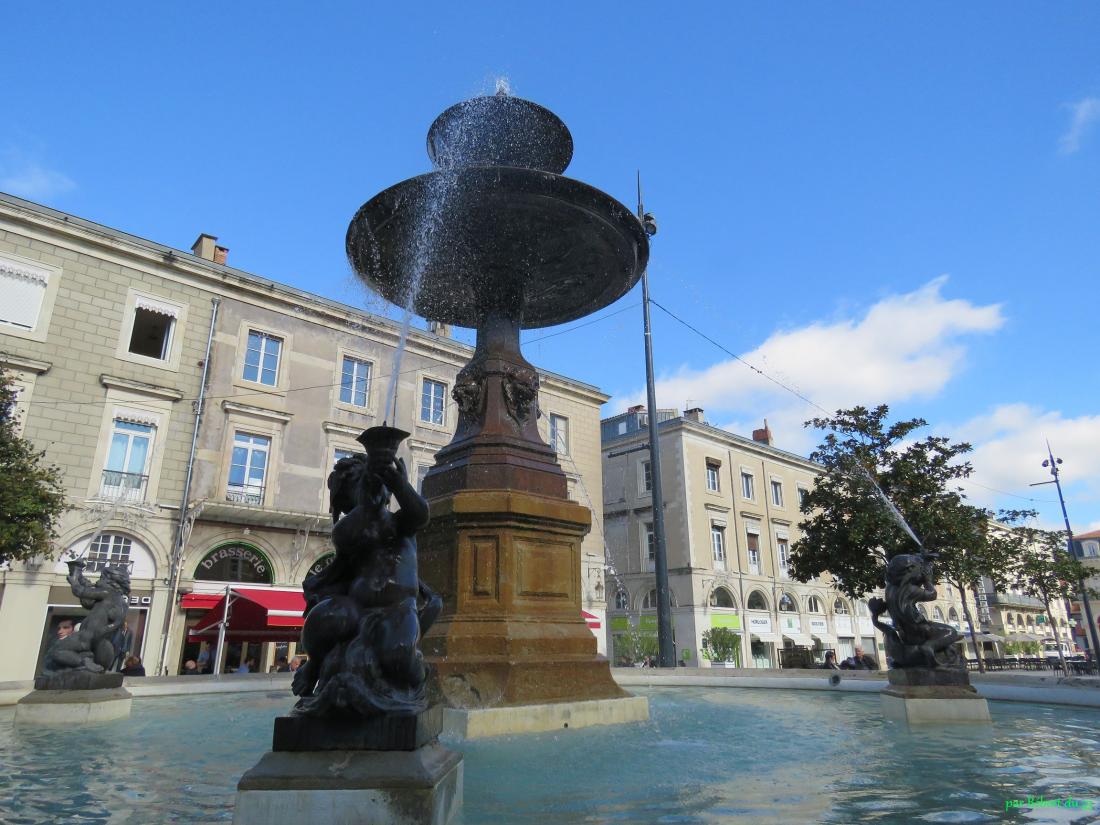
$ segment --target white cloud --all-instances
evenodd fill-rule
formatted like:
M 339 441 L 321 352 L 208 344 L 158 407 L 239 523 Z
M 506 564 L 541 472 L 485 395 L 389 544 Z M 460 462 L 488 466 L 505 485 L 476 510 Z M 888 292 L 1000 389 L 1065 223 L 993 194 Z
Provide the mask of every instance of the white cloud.
M 975 448 L 970 458 L 975 470 L 972 484 L 965 484 L 969 498 L 976 503 L 995 508 L 1039 509 L 1046 527 L 1061 527 L 1063 522 L 1054 484 L 1030 488 L 1032 483 L 1052 480 L 1049 471 L 1041 465 L 1047 459 L 1046 440 L 1050 441 L 1055 456 L 1062 458 L 1061 479 L 1072 524 L 1076 530 L 1095 524 L 1100 516 L 1100 415 L 1065 418 L 1060 412 L 1041 409 L 1024 404 L 1004 404 L 957 427 L 946 429 L 955 439 L 971 441 Z M 1008 497 L 989 488 L 1014 494 Z M 1030 503 L 1020 496 L 1039 500 Z
M 1067 106 L 1071 111 L 1071 121 L 1067 130 L 1061 137 L 1059 142 L 1061 153 L 1066 154 L 1073 154 L 1079 150 L 1082 141 L 1092 128 L 1093 124 L 1100 120 L 1100 98 L 1088 97 Z
M 945 298 L 941 293 L 948 279 L 943 275 L 911 293 L 888 296 L 872 306 L 862 317 L 825 322 L 775 332 L 756 349 L 743 355 L 744 359 L 828 410 L 863 404 L 889 403 L 936 395 L 965 367 L 965 337 L 994 332 L 1005 323 L 1000 304 L 980 306 L 965 300 Z M 688 398 L 707 409 L 707 419 L 746 435 L 766 414 L 778 444 L 792 450 L 806 449 L 812 444 L 809 433 L 804 435 L 801 422 L 818 412 L 803 401 L 731 358 L 701 370 L 686 367 L 657 381 L 658 406 L 682 408 Z M 620 408 L 645 402 L 644 390 L 635 390 L 616 399 Z
M 63 173 L 48 168 L 18 151 L 6 151 L 0 155 L 0 190 L 28 199 L 42 201 L 75 188 L 75 182 Z

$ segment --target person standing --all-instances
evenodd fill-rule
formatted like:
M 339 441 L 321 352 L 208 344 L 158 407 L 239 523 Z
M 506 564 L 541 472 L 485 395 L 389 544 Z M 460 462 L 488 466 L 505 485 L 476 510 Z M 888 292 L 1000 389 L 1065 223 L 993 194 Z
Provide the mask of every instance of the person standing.
M 129 628 L 128 621 L 124 620 L 121 626 L 115 633 L 112 640 L 115 651 L 115 658 L 112 664 L 111 670 L 121 670 L 132 652 L 134 637 L 133 631 Z

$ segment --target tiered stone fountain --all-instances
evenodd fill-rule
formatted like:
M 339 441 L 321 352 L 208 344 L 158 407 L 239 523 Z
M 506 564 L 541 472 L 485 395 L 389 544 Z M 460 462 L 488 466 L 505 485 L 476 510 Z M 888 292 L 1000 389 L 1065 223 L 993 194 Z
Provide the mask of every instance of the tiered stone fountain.
M 459 375 L 452 394 L 459 412 L 457 432 L 423 482 L 432 522 L 418 536 L 421 577 L 444 598 L 444 610 L 421 644 L 435 670 L 452 729 L 466 735 L 626 721 L 647 717 L 646 700 L 627 696 L 616 684 L 581 614 L 581 544 L 591 525 L 590 510 L 567 499 L 566 479 L 555 454 L 537 432 L 539 373 L 520 353 L 520 330 L 564 323 L 591 314 L 627 293 L 639 278 L 649 256 L 643 225 L 627 208 L 603 192 L 562 175 L 572 156 L 572 139 L 563 122 L 547 109 L 525 100 L 499 94 L 458 103 L 440 115 L 428 132 L 428 152 L 437 170 L 397 184 L 366 203 L 353 218 L 347 236 L 348 257 L 358 274 L 378 293 L 428 319 L 478 329 L 475 353 Z

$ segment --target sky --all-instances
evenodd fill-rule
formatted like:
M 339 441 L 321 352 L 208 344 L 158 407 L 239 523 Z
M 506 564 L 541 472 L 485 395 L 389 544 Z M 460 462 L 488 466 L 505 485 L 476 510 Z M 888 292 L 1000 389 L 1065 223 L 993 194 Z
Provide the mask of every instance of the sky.
M 931 432 L 973 444 L 971 499 L 987 507 L 1037 508 L 1045 525 L 1061 524 L 1056 495 L 1043 466 L 1047 438 L 1058 457 L 1074 530 L 1100 528 L 1100 391 L 1096 305 L 1100 268 L 1100 7 L 1096 3 L 760 4 L 615 4 L 417 3 L 406 11 L 391 3 L 185 3 L 7 7 L 0 101 L 0 190 L 184 250 L 204 231 L 230 248 L 230 265 L 394 317 L 398 314 L 357 283 L 343 253 L 348 221 L 363 202 L 400 180 L 431 170 L 423 142 L 432 119 L 455 101 L 495 91 L 497 80 L 557 113 L 572 131 L 576 152 L 567 173 L 635 206 L 635 174 L 641 170 L 646 208 L 659 220 L 649 263 L 659 407 L 703 406 L 708 422 L 747 436 L 767 417 L 777 446 L 806 455 L 819 437 L 801 423 L 824 410 L 887 403 L 897 418 L 922 417 Z M 525 354 L 535 365 L 594 384 L 611 395 L 605 416 L 645 399 L 639 286 L 613 306 L 568 325 L 524 332 Z

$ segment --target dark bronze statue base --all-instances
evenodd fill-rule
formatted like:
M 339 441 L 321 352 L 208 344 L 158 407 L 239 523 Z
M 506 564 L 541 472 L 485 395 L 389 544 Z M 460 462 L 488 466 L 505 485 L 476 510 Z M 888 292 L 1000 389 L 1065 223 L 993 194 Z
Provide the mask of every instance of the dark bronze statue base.
M 96 673 L 80 670 L 70 670 L 36 677 L 34 685 L 35 690 L 100 690 L 118 688 L 122 687 L 124 675 L 117 672 L 104 672 Z
M 416 715 L 383 715 L 364 717 L 356 715 L 320 717 L 286 716 L 277 717 L 274 725 L 272 751 L 388 750 L 413 751 L 435 740 L 441 731 L 443 716 L 441 707 L 436 706 Z

